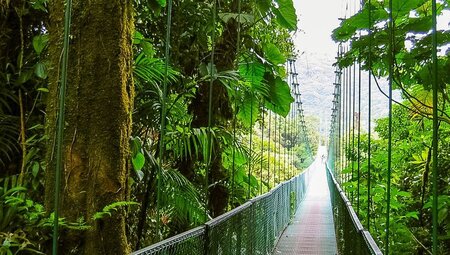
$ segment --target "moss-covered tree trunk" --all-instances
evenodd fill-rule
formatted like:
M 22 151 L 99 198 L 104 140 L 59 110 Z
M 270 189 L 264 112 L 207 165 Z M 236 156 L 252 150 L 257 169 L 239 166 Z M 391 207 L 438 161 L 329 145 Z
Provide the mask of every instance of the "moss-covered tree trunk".
M 66 109 L 66 122 L 64 142 L 64 170 L 62 176 L 62 185 L 61 216 L 68 221 L 75 221 L 82 216 L 93 227 L 87 231 L 62 229 L 60 237 L 60 254 L 128 254 L 130 250 L 127 240 L 124 212 L 120 210 L 113 215 L 96 221 L 92 221 L 92 215 L 107 205 L 119 201 L 128 200 L 129 140 L 131 128 L 131 115 L 133 102 L 132 73 L 132 50 L 131 46 L 133 25 L 131 0 L 74 0 L 69 59 L 69 72 Z M 46 128 L 49 139 L 47 158 L 48 164 L 46 175 L 46 208 L 53 211 L 53 202 L 55 169 L 54 148 L 56 124 L 59 70 L 62 45 L 64 0 L 51 0 L 49 4 L 50 22 L 48 29 L 50 34 L 49 51 L 51 66 Z

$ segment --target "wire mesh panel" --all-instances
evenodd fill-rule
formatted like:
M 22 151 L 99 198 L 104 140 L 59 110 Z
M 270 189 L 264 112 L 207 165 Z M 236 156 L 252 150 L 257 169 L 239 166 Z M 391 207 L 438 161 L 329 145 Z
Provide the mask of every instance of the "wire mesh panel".
M 209 255 L 264 255 L 271 254 L 279 237 L 287 226 L 302 200 L 304 199 L 306 192 L 308 176 L 308 170 L 303 173 L 279 185 L 267 193 L 257 197 L 242 205 L 210 221 L 202 226 L 170 238 L 141 250 L 133 253 L 132 255 Z
M 368 231 L 365 231 L 343 190 L 339 186 L 329 169 L 327 167 L 327 177 L 330 190 L 331 199 L 333 210 L 333 214 L 335 222 L 335 230 L 337 238 L 339 254 L 376 255 L 381 255 L 382 253 Z
M 252 206 L 251 202 L 247 202 L 239 207 L 216 218 L 206 223 L 207 229 L 207 254 L 215 255 L 228 254 L 252 254 L 253 244 L 253 238 Z
M 193 255 L 204 255 L 205 239 L 205 226 L 201 226 L 172 237 L 150 246 L 135 252 L 131 255 L 184 255 L 188 254 Z
M 252 200 L 252 204 L 253 222 L 251 223 L 255 225 L 253 236 L 254 241 L 253 254 L 269 254 L 273 243 L 273 232 L 268 230 L 273 228 L 272 223 L 273 223 L 272 218 L 275 210 L 272 205 L 272 197 L 270 192 L 265 194 Z

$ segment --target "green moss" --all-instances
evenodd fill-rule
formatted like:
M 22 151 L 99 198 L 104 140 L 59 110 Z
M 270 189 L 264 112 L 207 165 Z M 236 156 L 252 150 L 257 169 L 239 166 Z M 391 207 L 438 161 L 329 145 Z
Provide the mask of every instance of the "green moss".
M 126 200 L 128 192 L 126 182 L 128 178 L 129 137 L 131 130 L 131 115 L 134 95 L 131 74 L 131 61 L 132 57 L 131 38 L 133 27 L 131 2 L 125 1 L 90 0 L 92 1 L 74 1 L 71 46 L 69 56 L 69 76 L 66 106 L 66 125 L 64 142 L 65 160 L 63 196 L 61 215 L 72 222 L 82 216 L 87 219 L 105 206 L 114 202 Z M 84 233 L 69 230 L 61 234 L 61 248 L 64 254 L 128 254 L 130 251 L 125 231 L 125 219 L 123 214 L 119 213 L 106 220 L 87 222 L 94 228 Z M 63 6 L 59 1 L 52 1 L 50 8 L 51 12 L 50 41 L 50 58 L 53 68 L 50 79 L 50 91 L 47 120 L 47 132 L 50 137 L 54 137 L 55 125 L 59 57 L 61 49 Z M 52 203 L 54 172 L 52 147 L 53 138 L 49 145 L 46 192 L 47 208 L 51 208 Z

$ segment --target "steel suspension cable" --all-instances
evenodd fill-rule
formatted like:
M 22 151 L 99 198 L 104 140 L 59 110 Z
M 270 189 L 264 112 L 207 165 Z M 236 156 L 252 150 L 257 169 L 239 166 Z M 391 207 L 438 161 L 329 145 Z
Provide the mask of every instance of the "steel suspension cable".
M 295 168 L 294 161 L 294 157 L 295 157 L 294 153 L 295 139 L 296 135 L 295 130 L 295 126 L 293 126 L 293 123 L 295 123 L 296 111 L 296 97 L 295 84 L 295 80 L 293 74 L 293 70 L 292 65 L 293 61 L 291 58 L 290 62 L 290 66 L 291 84 L 291 89 L 293 92 L 295 96 L 294 98 L 294 102 L 291 104 L 293 109 L 291 109 L 290 114 L 290 118 L 289 125 L 291 141 L 290 146 L 290 157 L 289 164 L 291 175 L 291 176 L 294 175 L 294 166 Z
M 280 184 L 282 182 L 281 167 L 281 140 L 282 122 L 282 118 L 283 117 L 279 116 L 279 121 L 278 126 L 279 130 L 278 135 L 278 168 Z
M 253 154 L 252 150 L 253 134 L 252 130 L 253 116 L 253 95 L 251 96 L 250 105 L 251 109 L 250 110 L 250 119 L 251 121 L 249 131 L 249 158 L 248 171 L 247 175 L 248 181 L 247 200 L 251 199 L 250 198 L 251 188 L 250 181 L 252 166 L 252 156 Z M 252 84 L 253 82 L 253 77 L 252 79 Z M 252 73 L 252 77 L 254 76 Z M 254 66 L 254 64 L 251 65 Z
M 386 224 L 386 229 L 385 252 L 387 255 L 389 254 L 390 218 L 391 196 L 390 198 L 391 190 L 391 175 L 392 171 L 391 167 L 392 163 L 392 83 L 393 79 L 394 53 L 395 49 L 394 42 L 394 24 L 393 15 L 392 0 L 389 0 L 389 25 L 388 23 L 389 31 L 388 56 L 389 60 L 389 75 L 388 80 L 389 92 L 388 109 L 389 107 L 388 120 L 388 145 L 387 176 L 387 187 Z
M 293 82 L 292 80 L 292 87 L 295 96 L 293 104 L 294 110 L 293 108 L 292 115 L 291 126 L 293 134 L 293 143 L 291 148 L 292 152 L 292 167 L 294 172 L 296 170 L 295 161 L 298 156 L 295 153 L 294 147 L 297 143 L 300 144 L 299 137 L 299 131 L 297 123 L 298 117 L 298 111 L 299 109 L 297 101 L 298 101 L 299 93 L 297 89 L 298 84 L 296 76 L 294 76 L 295 68 L 294 70 L 295 66 L 294 64 L 291 69 Z
M 272 115 L 271 117 L 271 112 L 272 111 L 268 110 L 268 141 L 267 158 L 267 171 L 268 179 L 267 183 L 268 183 L 269 190 L 271 189 L 270 186 L 270 170 L 271 170 L 270 166 L 270 162 L 271 138 L 272 129 L 271 126 L 271 121 Z
M 213 26 L 211 36 L 211 47 L 210 70 L 210 77 L 208 101 L 208 150 L 207 165 L 205 175 L 205 218 L 207 218 L 209 206 L 209 173 L 211 168 L 212 158 L 213 145 L 212 128 L 212 121 L 213 117 L 212 110 L 213 94 L 213 90 L 214 80 L 216 75 L 213 67 L 215 60 L 215 40 L 216 20 L 217 4 L 217 0 L 213 0 L 212 13 L 212 22 Z
M 65 114 L 65 110 L 66 92 L 68 77 L 69 47 L 69 41 L 72 13 L 72 0 L 67 0 L 64 12 L 64 27 L 62 56 L 61 69 L 61 78 L 59 92 L 58 118 L 57 121 L 56 146 L 56 157 L 55 180 L 54 186 L 55 190 L 54 199 L 54 212 L 52 240 L 52 254 L 57 255 L 58 253 L 59 221 L 59 215 L 61 191 L 61 176 L 63 169 L 63 146 L 64 136 Z
M 264 111 L 262 111 L 261 118 L 260 127 L 261 125 L 261 146 L 260 151 L 261 155 L 260 170 L 260 195 L 263 194 L 263 162 L 264 162 L 263 158 L 264 154 L 263 155 L 264 149 L 264 131 L 265 115 Z M 261 105 L 261 109 L 265 108 L 264 107 L 264 100 L 263 98 Z
M 235 173 L 236 169 L 235 164 L 235 159 L 236 149 L 234 144 L 232 147 L 232 168 L 231 187 L 231 192 L 229 202 L 229 208 L 231 209 L 233 204 L 234 196 L 234 191 Z M 233 142 L 236 143 L 236 135 L 237 129 L 236 131 L 237 117 L 237 95 L 238 91 L 236 87 L 235 91 L 235 95 L 234 104 L 235 113 L 233 115 L 233 128 L 232 126 L 233 132 Z
M 343 131 L 343 136 L 342 157 L 342 167 L 343 183 L 346 182 L 346 174 L 345 170 L 346 166 L 346 156 L 347 136 L 347 121 L 346 117 L 347 113 L 347 73 L 348 69 L 346 67 L 343 71 L 342 92 L 342 98 L 343 102 L 342 108 L 343 106 L 342 112 Z M 346 190 L 346 186 L 343 186 L 344 191 Z
M 335 91 L 336 103 L 335 101 L 336 107 L 336 125 L 335 129 L 336 137 L 335 141 L 337 141 L 336 144 L 335 167 L 334 168 L 336 178 L 338 179 L 338 182 L 340 182 L 340 164 L 341 150 L 340 152 L 341 146 L 341 108 L 340 89 L 341 91 L 340 84 L 340 77 L 342 74 L 341 69 L 337 65 L 335 72 L 336 76 L 335 77 Z M 341 43 L 338 47 L 337 54 L 337 58 L 341 57 L 340 51 L 341 53 Z
M 369 34 L 368 32 L 369 40 L 369 47 L 368 66 L 369 70 L 368 75 L 369 75 L 368 86 L 368 144 L 367 159 L 368 163 L 367 176 L 367 229 L 370 233 L 371 207 L 371 116 L 372 94 L 371 96 L 372 90 L 372 83 L 371 85 L 372 77 L 372 37 L 372 5 L 371 0 L 368 0 L 369 10 L 368 18 L 369 20 Z
M 345 92 L 344 94 L 345 82 L 345 75 L 344 77 L 345 68 L 343 71 L 342 69 L 339 78 L 339 97 L 340 103 L 339 107 L 340 115 L 340 130 L 341 134 L 340 139 L 340 167 L 339 165 L 340 179 L 342 185 L 343 173 L 343 166 L 344 152 L 343 148 L 344 144 L 344 130 L 345 124 L 343 116 L 345 110 L 344 107 L 344 100 Z M 343 46 L 341 46 L 340 56 L 341 55 L 342 57 L 343 53 Z
M 348 171 L 349 165 L 349 159 L 348 154 L 350 145 L 349 140 L 350 142 L 350 121 L 349 123 L 350 117 L 350 103 L 351 97 L 350 99 L 351 77 L 351 68 L 347 66 L 347 70 L 346 93 L 346 110 L 345 108 L 346 114 L 346 120 L 345 118 L 346 126 L 346 155 L 345 161 L 346 169 L 346 182 L 350 181 L 349 180 L 350 175 Z M 349 196 L 348 189 L 347 187 L 346 190 L 347 196 Z M 349 47 L 347 46 L 347 52 L 349 51 Z
M 277 171 L 277 162 L 278 164 L 277 157 L 277 136 L 277 115 L 275 115 L 274 118 L 274 123 L 275 121 L 274 128 L 274 162 L 274 166 L 273 170 L 274 178 L 274 187 L 276 186 L 276 182 L 275 184 L 276 179 L 275 179 Z M 279 182 L 279 175 L 277 179 Z
M 354 182 L 355 174 L 354 158 L 355 148 L 355 121 L 356 101 L 356 64 L 354 64 L 353 67 L 353 84 L 352 107 L 352 153 L 351 151 L 352 158 L 351 160 L 352 164 L 351 181 Z M 352 205 L 354 201 L 354 193 L 352 190 L 351 198 L 352 200 Z M 354 189 L 353 183 L 352 185 L 353 189 Z
M 250 117 L 249 138 L 249 162 L 247 178 L 248 178 L 248 183 L 247 200 L 251 199 L 250 198 L 251 189 L 250 180 L 252 168 L 252 157 L 253 153 L 252 149 L 253 141 L 253 102 L 253 91 L 254 77 L 255 69 L 254 71 L 255 63 L 255 57 L 253 53 L 252 56 L 252 69 L 251 82 L 252 86 L 250 89 L 251 98 L 250 101 Z M 253 26 L 252 33 L 253 35 L 254 33 L 254 28 Z M 252 11 L 253 13 L 253 9 L 252 7 Z M 254 40 L 252 40 L 254 44 Z
M 362 56 L 358 55 L 358 107 L 358 122 L 357 149 L 357 214 L 359 218 L 360 216 L 360 191 L 361 181 L 360 183 L 361 177 L 360 179 L 361 173 L 361 88 L 362 80 L 361 61 L 361 57 Z M 363 4 L 363 0 L 361 0 L 359 6 L 359 7 L 362 12 Z M 361 39 L 361 32 L 359 32 L 359 36 Z
M 235 68 L 239 71 L 240 56 L 240 52 L 241 30 L 241 0 L 238 0 L 238 23 L 237 30 L 236 53 L 236 57 Z M 232 197 L 228 199 L 229 203 L 229 208 L 231 209 L 233 203 L 234 195 L 234 191 L 235 167 L 235 155 L 236 149 L 234 144 L 232 147 L 232 167 L 231 188 L 231 192 L 230 197 Z M 238 89 L 237 86 L 235 90 L 234 105 L 234 109 L 235 113 L 233 115 L 233 128 L 232 126 L 233 132 L 233 141 L 236 145 L 236 134 L 237 112 L 237 103 L 238 99 L 237 97 Z
M 160 131 L 159 148 L 159 152 L 157 172 L 157 179 L 156 177 L 157 185 L 157 198 L 156 205 L 157 217 L 156 224 L 157 240 L 160 240 L 161 237 L 160 232 L 160 222 L 161 216 L 160 212 L 161 208 L 160 201 L 161 197 L 161 173 L 163 169 L 165 149 L 165 145 L 164 143 L 166 123 L 167 109 L 167 102 L 168 78 L 170 55 L 170 42 L 171 30 L 172 8 L 172 0 L 169 0 L 167 3 L 166 37 L 165 48 L 165 61 L 164 72 L 165 72 L 163 84 L 163 92 L 161 101 L 161 114 Z
M 345 120 L 347 129 L 346 132 L 346 161 L 345 160 L 346 168 L 346 182 L 350 181 L 349 180 L 350 173 L 348 172 L 349 168 L 349 154 L 348 154 L 350 146 L 350 117 L 350 105 L 351 97 L 350 99 L 351 79 L 351 68 L 347 66 L 347 78 L 346 85 L 347 89 L 346 102 L 346 110 L 345 108 L 346 114 L 346 118 Z M 347 53 L 349 50 L 349 46 L 347 46 Z M 349 195 L 348 190 L 347 193 L 347 198 Z M 348 189 L 347 187 L 346 190 Z
M 283 161 L 284 179 L 287 180 L 288 178 L 286 176 L 290 177 L 289 176 L 286 167 L 286 156 L 287 150 L 286 146 L 287 130 L 287 118 L 289 115 L 284 118 L 284 135 L 285 133 L 284 146 Z
M 433 200 L 432 209 L 432 250 L 433 254 L 438 254 L 438 150 L 439 132 L 438 109 L 438 69 L 437 46 L 437 7 L 436 0 L 432 0 L 432 77 L 433 99 L 433 130 L 432 141 L 433 139 L 432 148 L 432 170 L 433 176 L 432 180 L 433 184 L 432 189 L 432 196 Z
M 360 179 L 361 173 L 361 92 L 362 76 L 361 65 L 361 61 L 359 61 L 358 66 L 358 123 L 357 154 L 357 213 L 359 217 L 360 213 L 360 195 L 361 177 Z
M 347 101 L 348 107 L 348 113 L 347 117 L 348 125 L 347 123 L 348 129 L 348 138 L 347 145 L 348 143 L 347 154 L 347 165 L 348 171 L 347 169 L 348 175 L 347 182 L 351 181 L 351 174 L 349 171 L 351 168 L 350 163 L 351 165 L 351 134 L 352 130 L 351 123 L 351 118 L 352 114 L 351 109 L 352 103 L 351 105 L 352 95 L 352 70 L 351 66 L 347 69 L 349 69 L 348 74 L 348 103 Z M 350 190 L 347 195 L 350 196 Z

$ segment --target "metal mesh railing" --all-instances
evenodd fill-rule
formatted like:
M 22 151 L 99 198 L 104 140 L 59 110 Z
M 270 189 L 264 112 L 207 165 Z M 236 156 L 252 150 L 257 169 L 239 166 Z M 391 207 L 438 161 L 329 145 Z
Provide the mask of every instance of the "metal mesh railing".
M 309 170 L 295 177 L 290 180 L 280 184 L 269 192 L 257 197 L 238 207 L 216 218 L 211 220 L 202 226 L 170 238 L 133 253 L 132 255 L 179 255 L 183 254 L 196 255 L 226 255 L 243 254 L 247 255 L 256 254 L 271 254 L 276 244 L 277 240 L 287 226 L 292 216 L 305 196 L 309 177 Z
M 205 245 L 205 225 L 201 226 L 174 236 L 135 252 L 131 255 L 175 255 L 198 254 L 204 254 L 203 252 Z
M 327 177 L 330 191 L 332 207 L 333 207 L 333 213 L 335 224 L 335 229 L 338 245 L 339 254 L 376 255 L 382 255 L 381 251 L 373 239 L 369 232 L 365 230 L 358 218 L 350 202 L 347 198 L 344 191 L 341 188 L 328 167 L 327 168 Z

